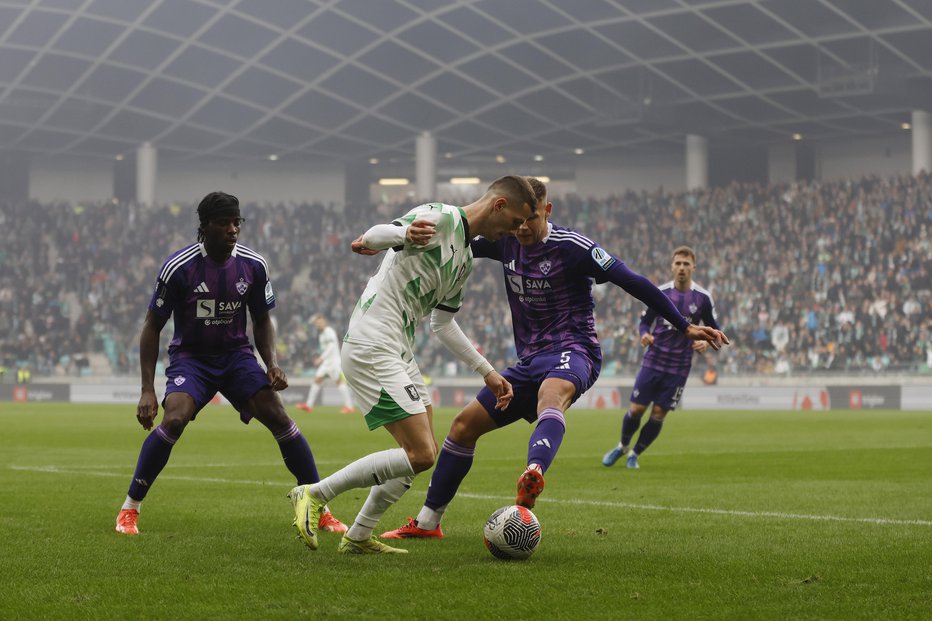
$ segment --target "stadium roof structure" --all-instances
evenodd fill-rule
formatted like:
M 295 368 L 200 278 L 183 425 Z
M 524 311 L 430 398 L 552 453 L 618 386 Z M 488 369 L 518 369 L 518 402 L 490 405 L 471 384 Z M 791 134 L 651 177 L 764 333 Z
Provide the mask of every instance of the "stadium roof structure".
M 113 157 L 148 141 L 159 149 L 160 158 L 248 158 L 319 156 L 345 159 L 414 158 L 416 136 L 427 130 L 437 139 L 438 152 L 459 158 L 570 159 L 582 152 L 593 156 L 682 145 L 684 133 L 702 133 L 714 144 L 757 145 L 786 141 L 795 132 L 813 140 L 892 133 L 909 120 L 909 111 L 932 103 L 932 2 L 925 0 L 0 0 L 0 151 Z

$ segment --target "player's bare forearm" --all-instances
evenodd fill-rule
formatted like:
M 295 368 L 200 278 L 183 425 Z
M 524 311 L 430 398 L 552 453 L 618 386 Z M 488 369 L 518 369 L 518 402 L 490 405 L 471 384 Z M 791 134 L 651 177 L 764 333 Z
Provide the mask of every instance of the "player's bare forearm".
M 278 365 L 275 347 L 275 330 L 269 312 L 257 317 L 253 317 L 253 333 L 256 349 L 267 369 L 267 373 L 270 385 L 274 391 L 282 390 L 288 386 L 287 378 L 284 372 Z
M 141 387 L 143 391 L 154 391 L 154 382 L 155 370 L 157 363 L 159 343 L 159 334 L 151 331 L 144 328 L 140 338 L 140 371 Z
M 154 376 L 158 357 L 160 332 L 166 321 L 149 311 L 144 322 L 139 341 L 140 357 L 141 394 L 137 409 L 137 420 L 144 429 L 150 430 L 158 413 L 158 403 L 154 387 Z
M 143 391 L 149 390 L 154 392 L 154 376 L 158 357 L 160 333 L 167 320 L 158 316 L 150 310 L 146 315 L 139 339 L 141 386 Z

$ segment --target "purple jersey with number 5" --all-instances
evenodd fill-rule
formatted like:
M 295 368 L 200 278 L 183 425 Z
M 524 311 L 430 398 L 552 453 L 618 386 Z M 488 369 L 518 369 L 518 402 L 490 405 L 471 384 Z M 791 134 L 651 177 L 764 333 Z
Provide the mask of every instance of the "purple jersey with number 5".
M 475 257 L 491 258 L 503 262 L 505 286 L 511 310 L 517 355 L 522 363 L 528 364 L 534 356 L 554 351 L 582 351 L 601 363 L 601 350 L 595 329 L 593 283 L 609 280 L 606 273 L 618 260 L 595 243 L 576 231 L 550 224 L 549 235 L 541 242 L 529 247 L 521 246 L 513 235 L 493 242 L 477 237 L 471 244 Z

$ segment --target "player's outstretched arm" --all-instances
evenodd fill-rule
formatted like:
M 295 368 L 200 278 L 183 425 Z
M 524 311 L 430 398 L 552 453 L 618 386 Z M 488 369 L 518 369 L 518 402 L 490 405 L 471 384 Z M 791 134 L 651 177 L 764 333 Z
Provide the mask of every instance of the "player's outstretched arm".
M 497 398 L 499 409 L 505 409 L 513 396 L 512 387 L 477 350 L 463 332 L 455 321 L 451 312 L 436 308 L 431 312 L 430 323 L 432 332 L 438 337 L 445 347 L 455 355 L 468 367 L 472 369 L 482 376 L 486 384 Z
M 354 253 L 370 256 L 386 249 L 404 245 L 410 245 L 420 247 L 426 246 L 432 238 L 436 231 L 436 222 L 426 219 L 418 219 L 406 226 L 400 226 L 396 224 L 383 224 L 375 225 L 351 243 L 351 249 Z
M 684 333 L 687 338 L 694 341 L 703 341 L 708 343 L 713 350 L 718 351 L 724 345 L 731 344 L 728 338 L 722 331 L 706 326 L 701 326 L 690 324 Z

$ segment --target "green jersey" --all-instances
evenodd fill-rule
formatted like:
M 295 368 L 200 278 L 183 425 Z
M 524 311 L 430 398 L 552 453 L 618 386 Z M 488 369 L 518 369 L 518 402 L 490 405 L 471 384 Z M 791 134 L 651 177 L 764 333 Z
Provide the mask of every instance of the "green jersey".
M 428 219 L 436 222 L 436 231 L 426 246 L 403 245 L 387 251 L 376 273 L 369 281 L 353 312 L 345 338 L 346 342 L 387 346 L 397 350 L 406 361 L 412 359 L 416 325 L 435 308 L 454 312 L 462 306 L 464 286 L 472 270 L 473 259 L 467 222 L 463 211 L 458 207 L 440 203 L 429 203 L 416 207 L 392 223 L 405 227 L 417 219 Z

